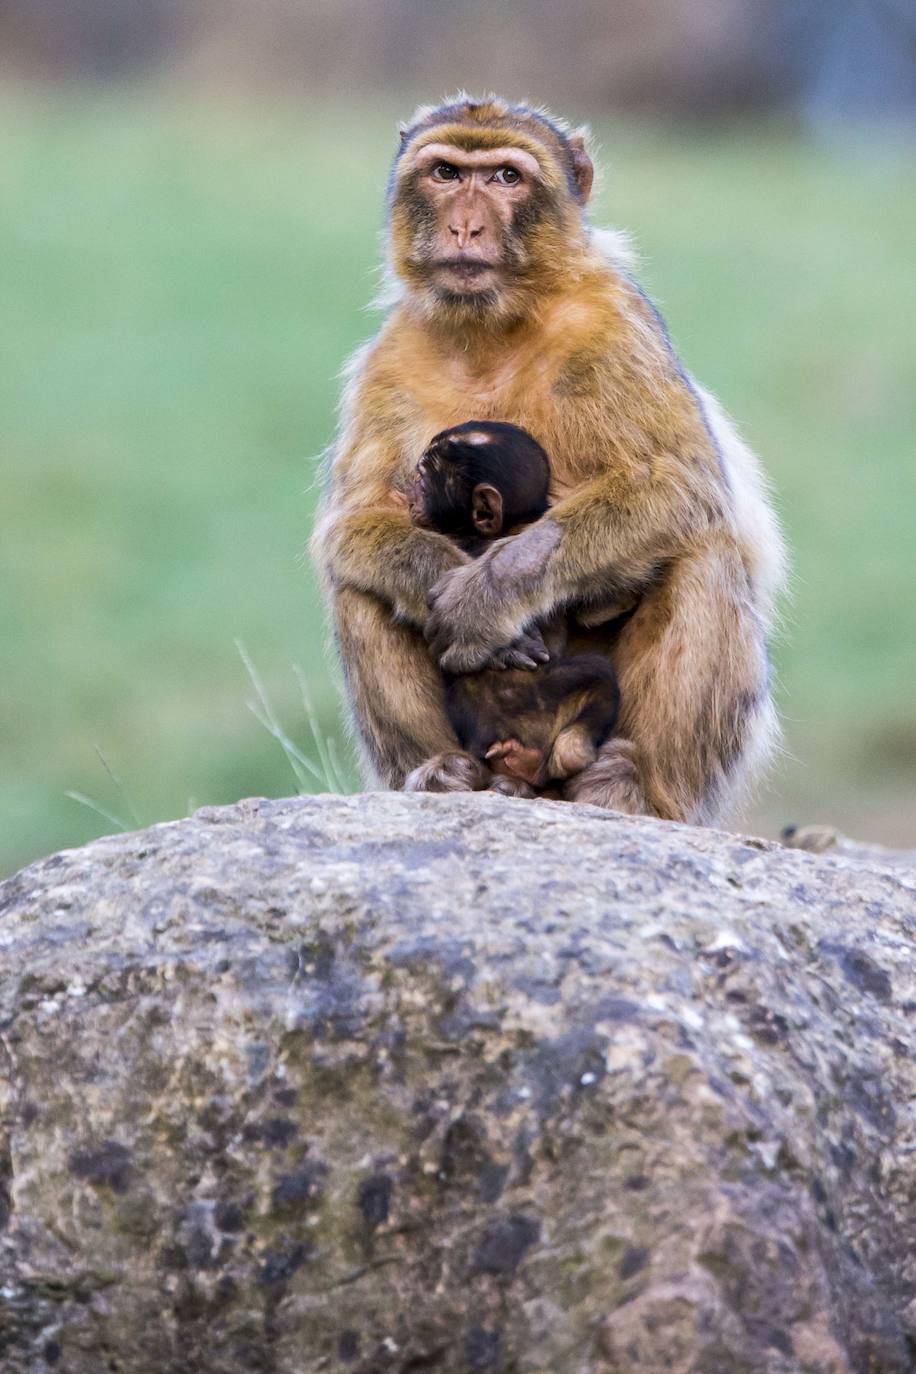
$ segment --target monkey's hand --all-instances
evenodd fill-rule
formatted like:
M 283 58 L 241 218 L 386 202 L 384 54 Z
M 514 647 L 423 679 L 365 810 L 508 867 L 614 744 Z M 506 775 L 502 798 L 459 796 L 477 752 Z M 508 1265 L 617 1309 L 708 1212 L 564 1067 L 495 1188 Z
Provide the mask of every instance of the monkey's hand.
M 549 661 L 550 653 L 540 630 L 537 626 L 532 626 L 507 647 L 494 651 L 486 666 L 491 669 L 502 670 L 516 668 L 530 670 L 536 668 Z
M 533 668 L 549 659 L 549 654 L 537 629 L 526 629 L 527 615 L 522 623 L 516 622 L 494 594 L 494 588 L 482 565 L 484 560 L 476 560 L 468 566 L 450 570 L 433 586 L 428 598 L 430 612 L 424 632 L 432 653 L 444 671 L 457 674 L 477 671 L 487 666 Z
M 495 774 L 519 779 L 534 787 L 542 785 L 546 779 L 544 750 L 524 745 L 515 738 L 494 742 L 484 756 Z

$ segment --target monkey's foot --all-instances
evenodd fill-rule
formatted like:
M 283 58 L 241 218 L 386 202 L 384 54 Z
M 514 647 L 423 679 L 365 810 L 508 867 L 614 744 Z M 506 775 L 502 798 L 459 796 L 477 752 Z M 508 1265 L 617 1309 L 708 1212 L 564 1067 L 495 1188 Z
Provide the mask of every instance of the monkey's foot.
M 597 751 L 586 730 L 580 726 L 572 725 L 561 731 L 554 742 L 547 765 L 547 776 L 552 779 L 560 780 L 567 779 L 580 772 L 594 762 L 597 756 Z
M 495 741 L 484 756 L 495 774 L 521 780 L 536 786 L 544 778 L 544 755 L 542 750 L 525 746 L 515 738 L 503 741 Z
M 532 798 L 537 795 L 533 787 L 521 779 L 503 775 L 495 776 L 489 785 L 488 790 L 511 797 Z
M 564 798 L 569 801 L 586 803 L 631 814 L 650 814 L 637 760 L 637 748 L 632 742 L 618 738 L 609 741 L 601 747 L 594 762 L 568 780 L 563 790 Z
M 484 790 L 490 778 L 489 771 L 482 762 L 471 755 L 460 751 L 449 751 L 435 755 L 412 771 L 405 780 L 402 791 L 411 792 L 432 792 L 441 793 Z

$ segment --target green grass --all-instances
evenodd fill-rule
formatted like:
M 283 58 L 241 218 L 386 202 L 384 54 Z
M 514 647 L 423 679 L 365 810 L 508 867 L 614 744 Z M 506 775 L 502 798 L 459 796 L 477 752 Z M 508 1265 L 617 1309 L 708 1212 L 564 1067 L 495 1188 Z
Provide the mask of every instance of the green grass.
M 335 691 L 314 583 L 300 560 L 313 511 L 316 457 L 331 438 L 339 364 L 376 323 L 363 307 L 373 293 L 393 116 L 371 110 L 334 121 L 303 108 L 252 109 L 75 96 L 42 102 L 7 97 L 0 107 L 0 451 L 3 460 L 0 625 L 5 661 L 0 683 L 0 863 L 5 868 L 101 832 L 106 823 L 64 795 L 78 789 L 119 814 L 125 808 L 94 750 L 102 750 L 144 822 L 184 814 L 188 806 L 293 790 L 296 781 L 281 750 L 246 709 L 252 690 L 234 640 L 246 643 L 284 726 L 307 749 L 308 732 L 292 664 L 302 665 L 325 732 L 338 732 Z M 777 658 L 790 755 L 753 823 L 768 830 L 787 819 L 837 820 L 863 836 L 916 841 L 916 726 L 911 695 L 915 664 L 916 363 L 912 245 L 916 238 L 916 161 L 891 148 L 847 152 L 802 145 L 772 130 L 667 133 L 599 128 L 606 167 L 595 218 L 632 228 L 646 259 L 645 277 L 689 366 L 719 395 L 767 461 L 795 556 L 795 588 Z

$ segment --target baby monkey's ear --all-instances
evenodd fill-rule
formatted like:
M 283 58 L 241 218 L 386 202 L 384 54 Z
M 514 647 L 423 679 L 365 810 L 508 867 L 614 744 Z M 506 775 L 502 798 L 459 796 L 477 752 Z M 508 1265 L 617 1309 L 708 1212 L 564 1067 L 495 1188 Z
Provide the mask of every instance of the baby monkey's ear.
M 482 536 L 495 537 L 501 533 L 503 524 L 503 501 L 500 491 L 492 485 L 481 483 L 474 487 L 471 499 L 471 516 L 474 527 Z

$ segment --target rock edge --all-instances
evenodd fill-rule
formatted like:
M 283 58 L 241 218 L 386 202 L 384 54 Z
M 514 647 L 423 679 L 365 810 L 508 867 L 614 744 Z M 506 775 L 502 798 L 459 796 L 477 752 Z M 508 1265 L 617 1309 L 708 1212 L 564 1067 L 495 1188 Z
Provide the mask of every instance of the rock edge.
M 818 857 L 750 839 L 569 806 L 484 797 L 373 795 L 245 802 L 47 858 L 0 886 L 2 1111 L 0 1118 L 0 1366 L 5 1371 L 303 1374 L 311 1370 L 653 1374 L 903 1374 L 916 1368 L 916 1045 L 916 867 L 831 851 Z

